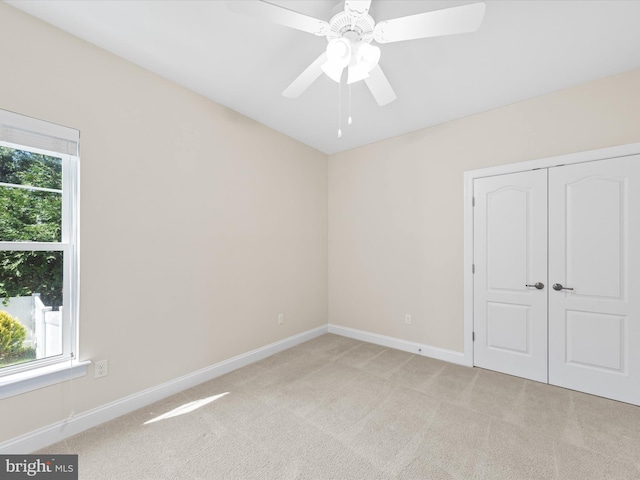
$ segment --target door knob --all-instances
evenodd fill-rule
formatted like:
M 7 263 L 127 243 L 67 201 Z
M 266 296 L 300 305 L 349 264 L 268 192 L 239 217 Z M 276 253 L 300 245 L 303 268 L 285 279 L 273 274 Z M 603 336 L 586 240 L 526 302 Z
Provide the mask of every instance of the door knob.
M 524 285 L 527 287 L 535 287 L 535 288 L 540 290 L 544 288 L 544 284 L 542 282 L 538 282 L 532 285 L 528 284 Z
M 574 289 L 569 287 L 565 287 L 561 284 L 557 283 L 554 283 L 552 288 L 557 291 L 566 290 L 574 290 Z

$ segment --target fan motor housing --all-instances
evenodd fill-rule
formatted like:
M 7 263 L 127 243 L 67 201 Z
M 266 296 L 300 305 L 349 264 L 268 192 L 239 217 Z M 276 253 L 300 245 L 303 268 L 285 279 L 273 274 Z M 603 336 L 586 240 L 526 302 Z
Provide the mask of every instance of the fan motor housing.
M 329 22 L 329 31 L 326 36 L 328 41 L 346 36 L 353 41 L 363 41 L 371 43 L 372 35 L 366 35 L 372 33 L 375 25 L 375 22 L 371 16 L 367 14 L 356 17 L 351 15 L 347 11 L 342 11 L 334 16 Z

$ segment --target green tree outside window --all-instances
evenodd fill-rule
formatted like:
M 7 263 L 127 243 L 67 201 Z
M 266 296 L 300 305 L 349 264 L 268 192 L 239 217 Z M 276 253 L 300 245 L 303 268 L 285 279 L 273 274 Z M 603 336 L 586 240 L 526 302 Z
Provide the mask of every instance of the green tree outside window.
M 62 212 L 62 164 L 59 158 L 28 152 L 0 146 L 0 241 L 18 241 L 57 242 L 61 241 Z M 39 293 L 44 304 L 56 308 L 62 305 L 62 279 L 63 257 L 60 251 L 17 251 L 0 251 L 0 297 L 5 305 L 10 297 L 24 296 Z

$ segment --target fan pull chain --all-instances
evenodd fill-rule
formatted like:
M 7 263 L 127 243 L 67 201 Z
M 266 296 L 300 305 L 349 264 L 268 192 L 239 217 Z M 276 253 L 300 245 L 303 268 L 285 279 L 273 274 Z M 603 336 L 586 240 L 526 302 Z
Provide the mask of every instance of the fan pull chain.
M 351 84 L 349 84 L 348 89 L 348 125 L 352 125 L 351 106 Z
M 338 104 L 338 130 L 337 134 L 338 138 L 342 138 L 341 123 L 341 82 L 338 82 L 339 87 Z

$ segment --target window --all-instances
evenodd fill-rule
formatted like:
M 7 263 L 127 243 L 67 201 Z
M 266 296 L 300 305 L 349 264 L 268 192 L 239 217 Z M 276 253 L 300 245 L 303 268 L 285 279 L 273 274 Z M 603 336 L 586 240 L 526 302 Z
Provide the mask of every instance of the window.
M 78 281 L 78 151 L 79 131 L 0 110 L 0 386 L 5 385 L 3 381 L 25 372 L 35 371 L 74 359 L 77 345 Z

